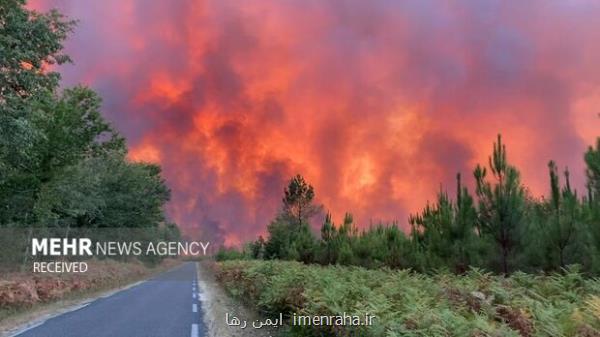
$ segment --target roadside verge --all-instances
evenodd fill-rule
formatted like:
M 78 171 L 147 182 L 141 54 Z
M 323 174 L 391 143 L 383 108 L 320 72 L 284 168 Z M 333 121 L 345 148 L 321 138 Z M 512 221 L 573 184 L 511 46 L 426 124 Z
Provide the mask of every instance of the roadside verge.
M 281 332 L 274 329 L 263 328 L 259 331 L 251 329 L 241 329 L 237 327 L 226 325 L 226 315 L 239 317 L 241 319 L 250 322 L 261 318 L 259 313 L 247 307 L 238 301 L 230 297 L 215 280 L 213 270 L 214 262 L 210 261 L 202 261 L 197 263 L 198 281 L 200 291 L 200 298 L 202 305 L 202 311 L 203 319 L 208 329 L 208 337 L 245 337 L 278 336 Z
M 21 274 L 13 274 L 3 275 L 0 279 L 0 337 L 15 335 L 39 325 L 51 318 L 69 312 L 80 309 L 97 299 L 110 296 L 115 293 L 134 286 L 155 275 L 177 266 L 181 262 L 174 260 L 166 260 L 158 266 L 153 268 L 148 268 L 138 263 L 125 263 L 113 261 L 94 261 L 96 273 L 85 277 L 72 275 L 36 276 Z

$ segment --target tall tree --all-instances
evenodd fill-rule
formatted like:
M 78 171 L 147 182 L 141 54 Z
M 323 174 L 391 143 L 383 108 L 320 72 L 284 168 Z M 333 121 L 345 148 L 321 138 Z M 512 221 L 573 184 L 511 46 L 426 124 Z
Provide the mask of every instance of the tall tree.
M 475 169 L 474 174 L 476 181 L 476 191 L 479 201 L 479 219 L 483 234 L 488 235 L 494 240 L 500 252 L 500 260 L 501 270 L 506 276 L 511 270 L 510 262 L 514 249 L 519 245 L 519 235 L 523 225 L 523 217 L 526 198 L 525 190 L 520 181 L 520 175 L 517 169 L 508 163 L 505 145 L 502 142 L 501 136 L 499 134 L 496 142 L 494 143 L 493 154 L 489 158 L 489 167 L 492 174 L 488 177 L 486 168 L 479 165 Z
M 478 260 L 480 248 L 477 244 L 478 239 L 476 233 L 477 215 L 473 200 L 466 187 L 462 186 L 461 176 L 457 173 L 457 190 L 456 199 L 454 203 L 443 190 L 439 192 L 435 203 L 427 205 L 421 213 L 408 217 L 412 227 L 412 236 L 419 249 L 426 255 L 425 268 L 434 268 L 446 266 L 460 273 L 466 271 L 469 265 L 474 265 Z
M 584 206 L 585 217 L 588 224 L 587 228 L 591 234 L 593 243 L 591 255 L 593 267 L 597 272 L 600 272 L 600 258 L 598 258 L 600 251 L 600 136 L 597 140 L 595 147 L 590 146 L 586 152 L 584 158 L 586 165 L 586 169 L 588 196 Z
M 309 219 L 320 211 L 321 207 L 312 203 L 315 195 L 313 186 L 307 183 L 302 176 L 299 174 L 290 179 L 288 186 L 284 190 L 284 196 L 282 200 L 283 204 L 283 213 L 289 220 L 293 222 L 299 227 Z
M 551 190 L 551 197 L 547 206 L 548 208 L 549 218 L 545 227 L 546 237 L 547 243 L 551 245 L 557 253 L 558 257 L 558 263 L 561 268 L 565 267 L 567 263 L 567 258 L 566 254 L 569 247 L 573 245 L 578 234 L 578 229 L 581 216 L 581 209 L 576 191 L 572 190 L 570 182 L 570 174 L 567 168 L 564 173 L 565 181 L 565 186 L 561 188 L 558 170 L 554 162 L 550 161 L 548 165 L 549 171 Z
M 15 224 L 26 226 L 39 222 L 32 211 L 39 198 L 39 193 L 50 180 L 65 168 L 83 159 L 113 151 L 125 152 L 124 141 L 99 114 L 100 98 L 92 91 L 82 86 L 58 92 L 60 75 L 50 70 L 47 65 L 69 62 L 69 57 L 62 53 L 62 43 L 75 24 L 54 10 L 44 15 L 26 9 L 22 0 L 5 0 L 0 7 L 0 107 L 0 210 L 0 225 Z
M 484 246 L 478 235 L 480 235 L 480 231 L 477 225 L 477 212 L 474 201 L 467 187 L 462 185 L 460 172 L 457 175 L 457 190 L 453 230 L 450 241 L 453 246 L 452 253 L 454 260 L 454 267 L 457 272 L 465 272 L 469 266 L 476 266 L 480 264 L 480 259 Z
M 315 196 L 314 189 L 311 185 L 307 183 L 301 175 L 297 175 L 290 179 L 288 186 L 284 190 L 284 196 L 282 199 L 282 208 L 281 212 L 277 217 L 268 227 L 269 238 L 265 246 L 265 253 L 268 258 L 277 258 L 299 260 L 307 263 L 313 261 L 315 257 L 315 253 L 316 241 L 310 229 L 309 223 L 309 219 L 320 211 L 321 207 L 312 203 Z
M 0 7 L 0 66 L 0 97 L 3 101 L 8 98 L 17 97 L 23 98 L 35 96 L 41 92 L 52 91 L 57 88 L 60 75 L 56 72 L 48 71 L 48 65 L 70 62 L 70 58 L 62 53 L 64 41 L 72 30 L 75 22 L 67 19 L 61 14 L 54 10 L 44 14 L 26 9 L 24 0 L 2 0 Z
M 322 250 L 321 255 L 321 263 L 326 264 L 334 264 L 336 261 L 336 247 L 337 231 L 334 223 L 332 220 L 331 213 L 327 212 L 324 222 L 321 228 L 321 246 Z
M 595 148 L 590 146 L 586 152 L 584 158 L 586 165 L 587 187 L 588 185 L 590 201 L 594 201 L 598 202 L 600 198 L 600 136 L 597 140 Z
M 0 184 L 11 174 L 28 167 L 36 160 L 36 145 L 45 137 L 36 127 L 37 122 L 44 119 L 45 115 L 39 108 L 41 101 L 47 100 L 58 87 L 60 75 L 56 72 L 49 71 L 47 66 L 51 64 L 62 64 L 71 60 L 62 53 L 63 43 L 75 23 L 66 19 L 58 12 L 52 11 L 46 14 L 42 14 L 25 9 L 24 0 L 3 0 L 0 7 Z
M 169 192 L 161 176 L 160 167 L 149 164 L 128 162 L 125 158 L 126 148 L 124 140 L 100 114 L 100 99 L 96 93 L 85 87 L 66 89 L 59 88 L 60 75 L 49 65 L 59 65 L 71 60 L 63 52 L 63 43 L 75 25 L 55 10 L 44 14 L 27 9 L 23 0 L 0 0 L 0 227 L 27 228 L 28 237 L 32 237 L 34 226 L 49 231 L 51 226 L 58 233 L 69 235 L 72 228 L 123 227 L 146 227 L 151 238 L 180 236 L 174 225 L 161 226 L 164 220 L 163 206 L 169 197 Z M 14 251 L 26 251 L 30 247 L 26 245 Z M 26 244 L 30 239 L 19 240 Z

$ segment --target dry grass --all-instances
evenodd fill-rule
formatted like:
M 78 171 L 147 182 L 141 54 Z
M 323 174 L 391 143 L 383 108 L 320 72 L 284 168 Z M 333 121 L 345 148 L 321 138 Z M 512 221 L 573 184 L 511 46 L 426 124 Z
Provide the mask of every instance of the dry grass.
M 78 274 L 72 273 L 52 274 L 11 273 L 0 276 L 0 334 L 16 326 L 41 316 L 49 315 L 63 309 L 80 303 L 83 299 L 96 296 L 111 289 L 120 288 L 177 265 L 178 261 L 168 259 L 155 268 L 149 268 L 138 262 L 120 262 L 112 260 L 88 260 L 89 272 Z

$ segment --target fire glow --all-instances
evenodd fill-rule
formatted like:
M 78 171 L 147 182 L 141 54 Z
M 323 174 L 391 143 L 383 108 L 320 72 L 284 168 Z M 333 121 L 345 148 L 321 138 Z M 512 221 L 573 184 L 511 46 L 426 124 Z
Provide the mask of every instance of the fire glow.
M 76 63 L 63 69 L 67 85 L 83 82 L 98 90 L 104 99 L 103 112 L 129 140 L 131 159 L 161 163 L 173 194 L 168 214 L 189 233 L 236 244 L 262 233 L 279 206 L 282 190 L 289 176 L 301 172 L 315 187 L 319 201 L 339 219 L 346 210 L 353 213 L 360 227 L 381 220 L 398 220 L 404 227 L 408 213 L 416 211 L 435 195 L 441 185 L 452 192 L 455 172 L 470 176 L 475 163 L 485 163 L 496 133 L 503 133 L 511 159 L 522 171 L 525 184 L 537 195 L 547 193 L 546 163 L 553 158 L 561 166 L 569 166 L 578 186 L 583 186 L 583 151 L 599 135 L 600 75 L 598 42 L 600 3 L 591 1 L 559 2 L 537 1 L 523 2 L 331 1 L 145 1 L 139 0 L 90 2 L 49 0 L 32 2 L 31 7 L 42 9 L 57 7 L 81 23 L 66 46 Z

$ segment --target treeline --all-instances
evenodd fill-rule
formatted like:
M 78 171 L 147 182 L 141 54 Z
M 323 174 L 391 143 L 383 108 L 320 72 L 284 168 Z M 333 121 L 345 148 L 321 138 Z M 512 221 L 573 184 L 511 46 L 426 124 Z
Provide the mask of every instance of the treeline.
M 307 263 L 355 265 L 371 268 L 383 267 L 411 269 L 424 272 L 441 269 L 462 273 L 473 267 L 482 268 L 505 274 L 518 270 L 532 272 L 561 270 L 575 264 L 587 273 L 600 274 L 600 137 L 595 147 L 589 147 L 585 155 L 587 182 L 585 193 L 580 194 L 571 186 L 569 170 L 560 171 L 552 160 L 548 165 L 549 197 L 533 198 L 521 181 L 519 171 L 507 161 L 507 151 L 499 135 L 487 166 L 478 165 L 474 170 L 475 188 L 474 194 L 464 185 L 461 176 L 457 175 L 456 192 L 451 196 L 445 191 L 440 191 L 435 201 L 427 204 L 423 210 L 409 217 L 410 230 L 407 234 L 396 224 L 380 224 L 359 231 L 350 214 L 346 214 L 341 224 L 334 224 L 330 214 L 326 215 L 318 239 L 309 228 L 309 219 L 321 209 L 313 204 L 314 190 L 301 176 L 293 177 L 285 190 L 282 211 L 268 227 L 268 236 L 247 244 L 242 251 L 224 249 L 217 255 L 217 259 L 247 258 L 297 260 Z
M 70 62 L 70 58 L 62 53 L 64 41 L 74 27 L 74 23 L 55 11 L 43 14 L 27 10 L 22 0 L 6 0 L 0 6 L 0 229 L 31 228 L 86 229 L 125 227 L 130 228 L 157 228 L 156 235 L 179 236 L 178 228 L 172 224 L 164 224 L 163 206 L 171 194 L 161 176 L 161 169 L 158 165 L 126 161 L 127 149 L 123 137 L 104 120 L 99 111 L 101 100 L 93 90 L 82 86 L 61 90 L 59 73 L 53 71 L 59 65 Z

